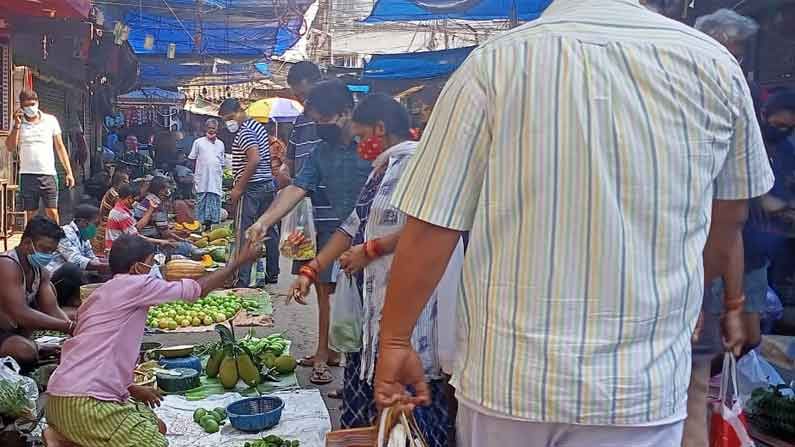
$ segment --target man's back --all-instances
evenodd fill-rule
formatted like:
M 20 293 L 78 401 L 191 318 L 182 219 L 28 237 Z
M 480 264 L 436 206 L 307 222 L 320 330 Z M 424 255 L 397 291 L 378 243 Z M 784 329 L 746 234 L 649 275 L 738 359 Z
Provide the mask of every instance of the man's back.
M 535 421 L 603 425 L 627 425 L 679 420 L 684 417 L 684 395 L 689 384 L 689 339 L 700 307 L 703 285 L 702 251 L 707 237 L 712 199 L 745 199 L 765 192 L 772 181 L 743 74 L 728 52 L 703 34 L 648 11 L 630 0 L 555 0 L 540 20 L 498 37 L 477 50 L 451 80 L 436 107 L 417 159 L 396 192 L 398 207 L 421 220 L 452 229 L 472 230 L 464 279 L 464 324 L 469 335 L 454 378 L 464 400 L 501 414 Z

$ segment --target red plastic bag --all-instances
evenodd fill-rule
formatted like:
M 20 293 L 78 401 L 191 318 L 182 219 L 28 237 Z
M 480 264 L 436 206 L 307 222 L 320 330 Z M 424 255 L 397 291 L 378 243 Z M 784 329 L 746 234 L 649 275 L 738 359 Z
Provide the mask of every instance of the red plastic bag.
M 725 353 L 720 391 L 717 401 L 712 402 L 710 438 L 710 447 L 754 447 L 755 445 L 747 430 L 748 425 L 746 417 L 743 411 L 742 403 L 738 396 L 736 360 L 732 352 Z M 729 385 L 734 386 L 730 397 Z

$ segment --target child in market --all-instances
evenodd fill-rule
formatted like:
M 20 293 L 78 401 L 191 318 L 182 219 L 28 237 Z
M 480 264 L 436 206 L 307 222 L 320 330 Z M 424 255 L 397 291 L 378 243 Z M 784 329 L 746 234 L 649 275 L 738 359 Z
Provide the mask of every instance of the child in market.
M 155 246 L 149 241 L 137 235 L 122 235 L 114 242 L 108 261 L 115 277 L 94 291 L 78 310 L 78 323 L 73 337 L 64 343 L 61 362 L 48 383 L 48 397 L 45 409 L 48 424 L 65 439 L 82 447 L 112 446 L 117 447 L 159 447 L 168 445 L 164 433 L 164 428 L 151 409 L 159 406 L 162 397 L 155 389 L 133 385 L 133 375 L 149 307 L 174 300 L 194 301 L 220 287 L 243 263 L 255 260 L 260 254 L 260 248 L 253 244 L 242 247 L 237 257 L 224 268 L 197 280 L 187 279 L 171 282 L 164 281 L 149 274 L 154 262 Z

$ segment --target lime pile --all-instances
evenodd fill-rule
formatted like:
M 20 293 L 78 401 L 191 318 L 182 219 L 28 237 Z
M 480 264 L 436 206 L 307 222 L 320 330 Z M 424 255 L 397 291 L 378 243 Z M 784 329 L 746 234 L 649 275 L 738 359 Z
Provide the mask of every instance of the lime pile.
M 221 425 L 222 425 L 226 422 L 227 416 L 226 411 L 222 408 L 218 408 L 210 410 L 199 408 L 193 413 L 193 420 L 198 424 L 208 433 L 215 433 L 219 431 Z
M 232 294 L 225 296 L 209 296 L 192 303 L 179 301 L 162 304 L 151 308 L 148 313 L 147 322 L 148 327 L 172 330 L 182 327 L 192 326 L 197 327 L 210 325 L 223 322 L 234 317 L 242 307 L 240 299 Z

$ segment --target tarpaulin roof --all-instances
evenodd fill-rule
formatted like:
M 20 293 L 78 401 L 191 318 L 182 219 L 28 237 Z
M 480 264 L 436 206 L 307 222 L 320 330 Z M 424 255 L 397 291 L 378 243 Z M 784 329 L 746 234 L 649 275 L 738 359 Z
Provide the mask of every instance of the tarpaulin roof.
M 256 67 L 257 62 L 233 63 L 215 63 L 202 63 L 183 61 L 162 61 L 156 60 L 152 61 L 144 59 L 140 62 L 139 78 L 141 85 L 158 86 L 179 86 L 202 85 L 233 84 L 266 78 Z
M 475 47 L 459 48 L 439 51 L 393 54 L 387 54 L 373 55 L 370 62 L 365 65 L 362 79 L 388 79 L 392 80 L 403 79 L 429 79 L 449 75 L 459 67 Z
M 502 20 L 511 19 L 515 13 L 517 20 L 527 21 L 536 19 L 553 0 L 378 0 L 375 5 L 369 17 L 364 22 L 407 21 L 418 21 L 443 19 L 480 20 Z
M 179 86 L 181 81 L 199 76 L 214 76 L 219 74 L 214 59 L 219 58 L 234 62 L 246 62 L 246 66 L 228 67 L 225 74 L 227 82 L 239 82 L 262 78 L 262 65 L 258 72 L 253 64 L 283 53 L 299 40 L 301 32 L 307 29 L 303 14 L 314 0 L 292 0 L 289 7 L 282 3 L 259 0 L 200 0 L 141 0 L 142 7 L 122 7 L 120 16 L 129 28 L 128 41 L 136 54 L 141 58 L 140 85 Z M 174 59 L 166 59 L 171 43 L 175 48 Z

